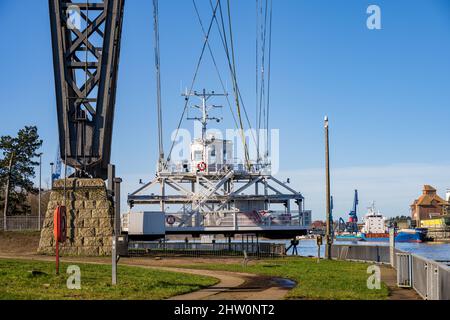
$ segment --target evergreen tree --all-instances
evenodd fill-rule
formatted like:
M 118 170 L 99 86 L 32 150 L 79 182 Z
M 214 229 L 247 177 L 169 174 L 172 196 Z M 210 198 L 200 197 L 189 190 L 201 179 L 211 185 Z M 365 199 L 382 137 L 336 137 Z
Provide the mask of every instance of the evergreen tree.
M 36 194 L 38 190 L 34 186 L 32 180 L 35 176 L 35 167 L 40 164 L 35 159 L 40 155 L 36 152 L 42 146 L 42 142 L 39 138 L 37 127 L 33 126 L 27 126 L 18 132 L 17 137 L 5 136 L 0 137 L 0 208 L 4 209 L 4 200 L 8 176 L 10 179 L 9 188 L 8 215 L 26 214 L 29 213 L 29 207 L 26 200 L 28 193 Z M 9 171 L 9 165 L 12 158 L 12 164 L 11 171 Z

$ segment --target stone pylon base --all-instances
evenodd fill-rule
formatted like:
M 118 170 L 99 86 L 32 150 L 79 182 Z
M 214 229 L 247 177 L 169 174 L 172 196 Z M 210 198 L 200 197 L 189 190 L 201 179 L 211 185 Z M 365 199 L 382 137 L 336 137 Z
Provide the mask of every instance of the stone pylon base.
M 64 180 L 55 181 L 51 194 L 41 235 L 38 253 L 53 255 L 55 254 L 55 244 L 53 232 L 53 222 L 54 212 L 58 205 L 65 205 L 67 209 L 67 240 L 65 244 L 60 245 L 60 254 L 64 256 L 102 256 L 111 255 L 112 238 L 113 230 L 113 204 L 108 198 L 104 181 L 100 179 L 78 179 L 67 179 L 66 188 L 66 203 L 64 203 Z

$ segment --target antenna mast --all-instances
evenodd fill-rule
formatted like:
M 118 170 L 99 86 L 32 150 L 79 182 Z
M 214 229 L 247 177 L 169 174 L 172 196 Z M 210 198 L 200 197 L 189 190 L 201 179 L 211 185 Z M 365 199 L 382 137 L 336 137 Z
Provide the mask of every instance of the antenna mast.
M 204 157 L 206 154 L 207 137 L 206 135 L 208 122 L 211 121 L 221 122 L 223 120 L 222 118 L 212 117 L 209 116 L 209 111 L 213 108 L 222 108 L 222 106 L 212 105 L 207 105 L 208 100 L 213 97 L 227 97 L 228 93 L 218 94 L 213 91 L 208 93 L 204 88 L 201 94 L 196 91 L 189 93 L 188 92 L 181 94 L 187 99 L 194 96 L 197 97 L 201 100 L 201 105 L 194 105 L 193 107 L 200 109 L 202 116 L 200 117 L 188 117 L 187 120 L 196 120 L 202 123 L 202 140 L 204 147 Z
M 203 117 L 193 117 L 195 118 L 188 117 L 187 120 L 196 120 L 201 122 L 202 126 L 202 140 L 206 140 L 207 125 L 209 121 L 214 121 L 219 122 L 223 120 L 222 118 L 212 117 L 209 116 L 209 111 L 213 108 L 222 108 L 222 106 L 214 105 L 207 105 L 207 101 L 212 97 L 227 97 L 228 93 L 218 94 L 213 91 L 212 92 L 208 92 L 204 89 L 201 94 L 196 91 L 189 93 L 183 93 L 182 96 L 186 98 L 191 97 L 198 97 L 201 101 L 201 105 L 196 105 L 192 107 L 200 109 Z

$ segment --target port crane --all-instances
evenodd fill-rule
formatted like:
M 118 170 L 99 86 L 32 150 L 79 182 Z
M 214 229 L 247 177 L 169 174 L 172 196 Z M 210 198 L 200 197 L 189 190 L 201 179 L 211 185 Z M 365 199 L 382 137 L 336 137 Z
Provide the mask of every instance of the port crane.
M 62 160 L 58 149 L 56 156 L 56 160 L 54 164 L 52 162 L 52 172 L 51 176 L 52 186 L 54 181 L 59 179 L 61 178 L 62 166 Z M 53 165 L 55 165 L 54 169 L 53 170 Z
M 338 229 L 340 232 L 344 232 L 357 233 L 358 231 L 358 222 L 357 207 L 359 202 L 358 195 L 358 190 L 354 190 L 354 198 L 352 210 L 349 213 L 349 218 L 348 222 L 345 222 L 343 218 L 339 218 Z

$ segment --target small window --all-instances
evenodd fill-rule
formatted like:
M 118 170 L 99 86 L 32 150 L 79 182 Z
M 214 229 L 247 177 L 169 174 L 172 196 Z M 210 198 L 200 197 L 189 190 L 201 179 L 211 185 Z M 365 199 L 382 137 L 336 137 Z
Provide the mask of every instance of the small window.
M 195 151 L 194 156 L 194 161 L 202 161 L 203 159 L 203 155 L 202 151 Z

